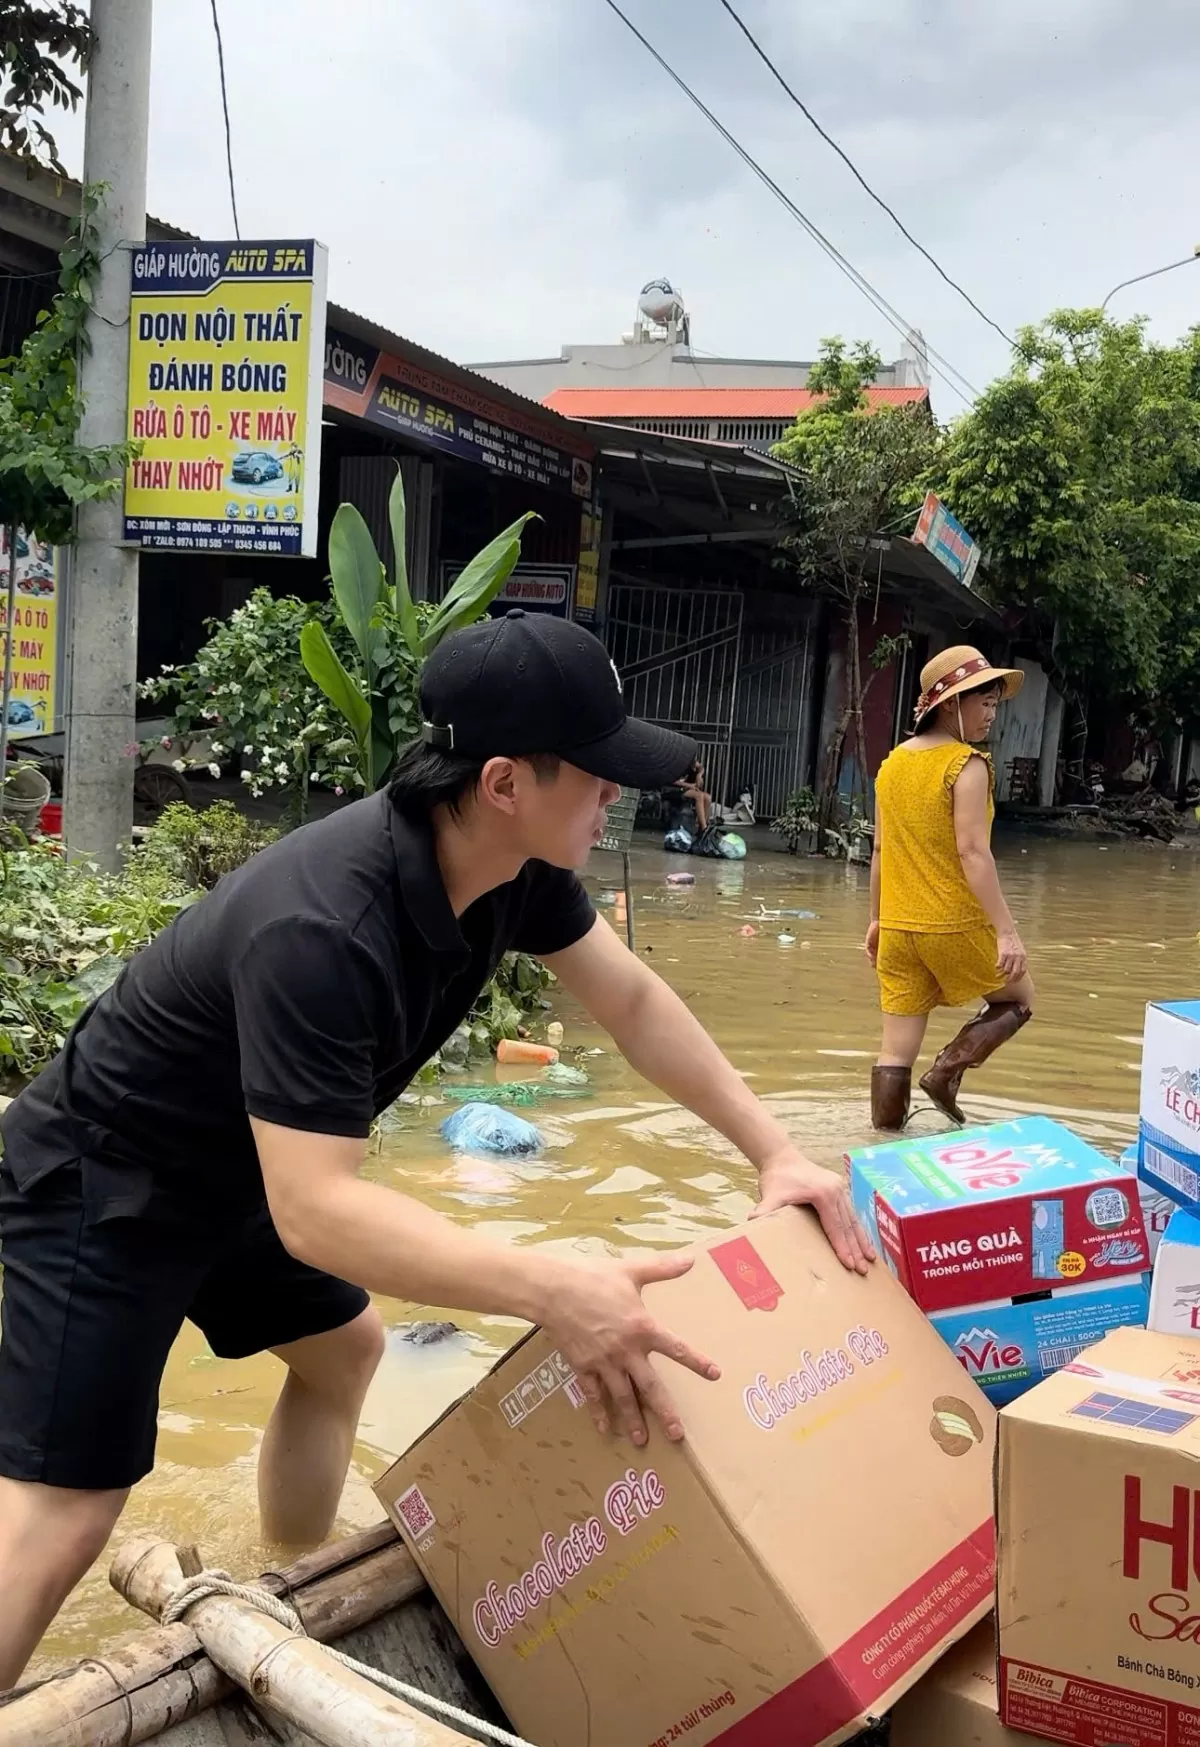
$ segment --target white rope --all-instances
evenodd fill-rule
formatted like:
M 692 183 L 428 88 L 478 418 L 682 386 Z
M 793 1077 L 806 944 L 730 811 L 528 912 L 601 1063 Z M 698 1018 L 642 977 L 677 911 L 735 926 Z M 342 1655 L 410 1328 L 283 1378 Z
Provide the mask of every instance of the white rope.
M 245 1602 L 297 1636 L 306 1636 L 304 1624 L 296 1610 L 262 1586 L 239 1584 L 224 1570 L 208 1569 L 184 1581 L 172 1595 L 160 1618 L 165 1626 L 183 1620 L 191 1607 L 210 1597 L 221 1596 Z M 359 1661 L 326 1643 L 321 1649 L 344 1667 L 394 1696 L 503 1747 L 532 1747 L 531 1743 L 466 1712 L 457 1707 Z

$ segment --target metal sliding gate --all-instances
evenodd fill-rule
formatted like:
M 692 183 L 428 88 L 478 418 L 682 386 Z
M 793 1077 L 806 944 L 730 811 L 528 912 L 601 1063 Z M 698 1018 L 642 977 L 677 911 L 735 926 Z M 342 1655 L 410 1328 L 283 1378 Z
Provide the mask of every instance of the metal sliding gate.
M 688 734 L 700 742 L 709 791 L 720 804 L 733 804 L 743 792 L 750 791 L 759 820 L 772 819 L 806 776 L 803 766 L 812 753 L 805 743 L 804 725 L 811 685 L 810 614 L 791 597 L 743 595 L 741 591 L 673 589 L 616 580 L 610 583 L 606 639 L 621 676 L 630 713 Z
M 793 612 L 789 622 L 747 625 L 743 632 L 732 743 L 729 797 L 734 800 L 745 791 L 751 792 L 759 821 L 768 821 L 781 811 L 789 795 L 803 784 L 803 764 L 806 754 L 803 727 L 808 697 L 809 628 L 806 622 L 797 622 Z
M 721 801 L 729 788 L 742 628 L 743 596 L 737 591 L 663 588 L 613 580 L 608 591 L 606 643 L 621 676 L 628 713 L 691 736 L 700 743 L 708 790 Z

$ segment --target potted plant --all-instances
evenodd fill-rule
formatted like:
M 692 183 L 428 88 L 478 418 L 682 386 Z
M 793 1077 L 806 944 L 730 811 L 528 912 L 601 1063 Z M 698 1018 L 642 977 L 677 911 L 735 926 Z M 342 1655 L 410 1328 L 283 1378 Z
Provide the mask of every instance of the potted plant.
M 830 826 L 825 833 L 825 854 L 832 859 L 844 859 L 849 863 L 865 864 L 871 860 L 873 849 L 873 824 L 851 804 L 848 817 L 842 824 L 841 830 Z
M 810 787 L 803 787 L 789 795 L 780 813 L 771 823 L 771 830 L 782 837 L 790 853 L 795 854 L 802 850 L 806 853 L 812 853 L 816 850 L 818 822 L 818 801 Z
M 848 831 L 850 842 L 848 861 L 858 863 L 870 863 L 873 851 L 873 824 L 868 818 L 852 810 Z

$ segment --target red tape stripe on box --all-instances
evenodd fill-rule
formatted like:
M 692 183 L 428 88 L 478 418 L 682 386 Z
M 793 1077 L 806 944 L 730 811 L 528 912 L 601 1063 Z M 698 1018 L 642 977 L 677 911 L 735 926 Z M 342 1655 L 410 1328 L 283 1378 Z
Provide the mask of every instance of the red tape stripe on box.
M 723 1747 L 816 1747 L 862 1714 L 881 1712 L 888 1706 L 890 1692 L 905 1673 L 944 1642 L 957 1625 L 993 1595 L 995 1557 L 994 1524 L 989 1520 L 885 1607 L 837 1651 L 716 1738 Z

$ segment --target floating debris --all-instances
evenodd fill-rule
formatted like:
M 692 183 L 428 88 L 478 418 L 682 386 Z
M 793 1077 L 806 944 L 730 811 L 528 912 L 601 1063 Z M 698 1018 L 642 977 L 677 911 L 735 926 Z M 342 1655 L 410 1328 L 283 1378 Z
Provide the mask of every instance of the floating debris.
M 529 1154 L 541 1150 L 543 1137 L 537 1128 L 505 1108 L 498 1108 L 485 1101 L 474 1101 L 457 1109 L 441 1123 L 439 1132 L 454 1150 L 475 1154 L 481 1153 L 509 1156 Z
M 447 1339 L 457 1334 L 459 1330 L 454 1323 L 447 1321 L 432 1321 L 428 1322 L 418 1322 L 408 1327 L 400 1337 L 402 1341 L 417 1346 L 431 1345 Z
M 588 1075 L 583 1069 L 560 1062 L 549 1066 L 545 1071 L 543 1079 L 557 1085 L 579 1087 L 586 1087 L 590 1084 Z
M 562 1098 L 578 1098 L 584 1089 L 576 1085 L 548 1084 L 543 1081 L 524 1080 L 499 1085 L 443 1086 L 442 1090 L 445 1097 L 461 1103 L 474 1102 L 527 1108 L 547 1099 Z

